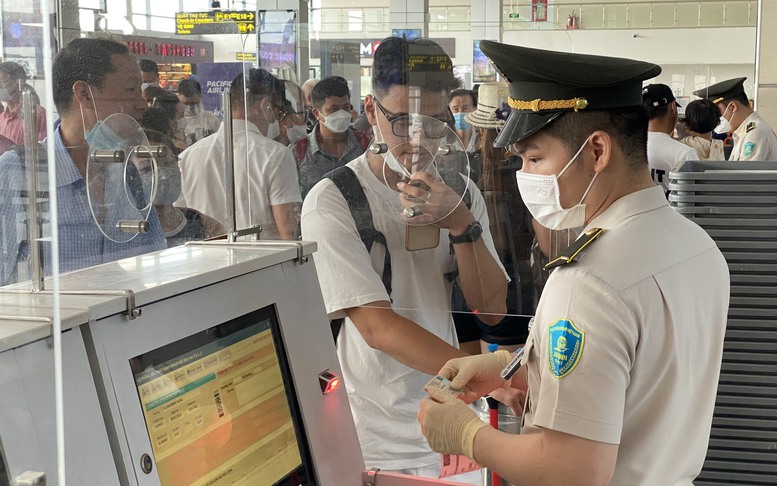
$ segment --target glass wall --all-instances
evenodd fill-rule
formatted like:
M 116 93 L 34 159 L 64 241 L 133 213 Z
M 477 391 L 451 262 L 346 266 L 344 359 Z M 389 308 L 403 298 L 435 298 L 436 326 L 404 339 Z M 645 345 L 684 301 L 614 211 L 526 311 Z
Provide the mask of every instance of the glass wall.
M 478 110 L 476 86 L 501 80 L 478 46 L 482 38 L 501 38 L 504 42 L 574 52 L 594 52 L 649 60 L 664 65 L 664 73 L 653 81 L 668 84 L 682 104 L 693 99 L 691 92 L 723 79 L 746 76 L 746 91 L 753 93 L 756 0 L 592 3 L 551 1 L 541 13 L 531 2 L 502 2 L 502 22 L 477 23 L 479 2 L 432 2 L 424 25 L 393 24 L 389 2 L 313 1 L 309 10 L 256 11 L 256 2 L 222 2 L 223 9 L 210 8 L 210 2 L 134 0 L 126 2 L 82 0 L 48 16 L 38 1 L 4 0 L 2 4 L 0 155 L 0 374 L 18 395 L 0 393 L 2 407 L 20 411 L 14 422 L 0 421 L 1 485 L 4 471 L 14 478 L 27 470 L 45 472 L 51 484 L 59 484 L 67 448 L 69 484 L 120 484 L 106 424 L 81 452 L 79 435 L 100 412 L 106 398 L 88 380 L 74 386 L 78 376 L 93 376 L 89 361 L 101 350 L 75 348 L 79 325 L 92 319 L 94 292 L 129 290 L 110 287 L 143 268 L 158 268 L 160 281 L 166 279 L 167 262 L 184 260 L 193 243 L 214 239 L 233 243 L 316 238 L 322 252 L 345 252 L 318 271 L 333 273 L 357 263 L 377 271 L 382 292 L 385 253 L 365 253 L 364 241 L 342 202 L 316 186 L 330 170 L 358 158 L 380 198 L 370 202 L 388 243 L 405 257 L 394 256 L 395 276 L 416 265 L 427 270 L 439 292 L 431 298 L 408 298 L 405 311 L 474 329 L 469 349 L 480 350 L 480 330 L 499 321 L 513 327 L 492 341 L 510 348 L 520 345 L 549 272 L 543 267 L 573 241 L 577 232 L 552 232 L 533 223 L 520 199 L 514 175 L 522 163 L 519 157 L 491 147 L 507 101 L 503 91 L 497 107 L 481 112 L 493 125 L 479 130 L 464 117 Z M 373 65 L 376 50 L 392 33 L 419 36 L 423 30 L 449 58 L 458 79 L 437 90 L 408 90 L 401 104 L 374 102 Z M 483 223 L 479 230 L 487 244 L 487 265 L 474 270 L 496 285 L 473 288 L 457 281 L 451 228 L 471 215 Z M 55 406 L 55 384 L 62 385 L 62 375 L 71 394 L 85 393 L 81 409 L 62 415 Z M 323 200 L 322 217 L 305 227 L 303 206 L 310 194 Z M 342 213 L 333 224 L 351 239 L 325 241 L 328 210 Z M 431 214 L 424 201 L 442 194 L 447 198 Z M 308 79 L 327 80 L 329 88 L 316 91 Z M 466 90 L 449 99 L 457 82 Z M 55 33 L 48 51 L 44 32 Z M 34 438 L 23 435 L 41 424 Z M 61 374 L 62 355 L 70 369 Z M 57 303 L 65 295 L 71 308 Z M 448 341 L 457 341 L 451 326 Z

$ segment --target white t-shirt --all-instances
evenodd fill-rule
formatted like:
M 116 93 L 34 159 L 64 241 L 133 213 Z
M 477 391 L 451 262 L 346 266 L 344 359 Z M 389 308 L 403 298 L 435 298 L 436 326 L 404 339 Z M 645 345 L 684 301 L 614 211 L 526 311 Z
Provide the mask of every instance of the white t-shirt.
M 390 470 L 424 467 L 439 464 L 439 455 L 431 450 L 421 433 L 417 417 L 420 401 L 427 395 L 422 389 L 431 377 L 402 364 L 380 351 L 369 347 L 351 321 L 346 319 L 338 338 L 338 354 L 366 466 Z M 455 257 L 450 254 L 447 230 L 442 230 L 438 248 L 412 252 L 404 250 L 405 224 L 390 213 L 401 214 L 402 208 L 398 193 L 388 187 L 372 173 L 365 154 L 347 164 L 357 175 L 369 202 L 375 228 L 385 235 L 391 258 L 393 311 L 411 320 L 453 346 L 458 345 L 450 310 L 451 284 L 444 275 L 456 268 Z M 370 256 L 361 240 L 346 202 L 332 181 L 324 179 L 313 187 L 302 206 L 302 239 L 317 241 L 318 249 L 313 255 L 329 318 L 344 317 L 343 309 L 389 299 L 381 280 L 384 258 L 382 245 L 375 243 Z M 482 196 L 470 180 L 471 210 L 475 218 L 487 229 L 488 219 Z M 486 230 L 482 236 L 492 256 L 499 261 L 490 235 Z
M 588 247 L 578 262 L 554 270 L 545 286 L 525 350 L 529 389 L 522 433 L 535 433 L 545 428 L 604 443 L 619 444 L 617 461 L 611 484 L 627 486 L 690 486 L 701 470 L 706 454 L 720 371 L 729 299 L 728 266 L 716 244 L 702 229 L 669 207 L 661 189 L 652 187 L 620 198 L 588 224 L 606 230 Z
M 667 133 L 649 131 L 647 142 L 647 157 L 651 175 L 655 183 L 662 186 L 665 192 L 669 192 L 669 173 L 678 165 L 687 160 L 700 160 L 695 150 L 687 145 L 673 139 Z
M 185 135 L 191 139 L 193 143 L 200 140 L 205 137 L 216 132 L 218 130 L 221 123 L 217 117 L 211 113 L 206 111 L 200 111 L 199 113 L 193 116 L 185 116 L 184 119 L 186 123 L 184 130 Z
M 292 154 L 283 145 L 265 137 L 253 123 L 243 120 L 233 120 L 233 126 L 236 220 L 237 229 L 247 228 L 251 225 L 258 224 L 263 228 L 260 239 L 279 239 L 279 234 L 271 206 L 301 202 L 295 162 Z M 197 142 L 182 153 L 179 161 L 182 177 L 182 196 L 176 201 L 175 206 L 194 209 L 226 225 L 227 215 L 223 162 L 224 150 L 224 132 L 223 125 L 214 135 Z M 249 219 L 249 206 L 252 215 Z

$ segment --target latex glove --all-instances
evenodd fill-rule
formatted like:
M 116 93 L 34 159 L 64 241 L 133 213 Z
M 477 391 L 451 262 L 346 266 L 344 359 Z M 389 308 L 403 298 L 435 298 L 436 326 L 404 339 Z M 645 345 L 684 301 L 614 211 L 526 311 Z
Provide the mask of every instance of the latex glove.
M 470 403 L 496 389 L 506 387 L 510 383 L 500 378 L 500 372 L 511 360 L 513 354 L 504 350 L 499 350 L 494 353 L 482 354 L 449 360 L 443 367 L 438 374 L 452 381 L 452 389 L 463 391 L 462 399 L 466 402 Z
M 473 451 L 475 435 L 480 429 L 489 425 L 482 421 L 472 409 L 462 401 L 440 390 L 429 389 L 430 397 L 422 400 L 418 416 L 422 431 L 432 449 L 437 452 L 451 454 L 463 454 L 474 460 Z
M 489 392 L 490 396 L 500 402 L 510 407 L 513 413 L 517 417 L 522 416 L 526 397 L 526 391 L 516 388 L 509 387 L 504 389 L 496 389 Z

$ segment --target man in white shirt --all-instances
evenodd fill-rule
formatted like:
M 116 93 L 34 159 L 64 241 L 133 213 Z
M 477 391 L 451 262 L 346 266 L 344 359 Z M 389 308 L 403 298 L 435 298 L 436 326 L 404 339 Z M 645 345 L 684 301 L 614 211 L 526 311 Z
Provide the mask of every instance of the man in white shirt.
M 235 184 L 236 224 L 238 230 L 258 225 L 262 228 L 261 239 L 293 239 L 298 223 L 301 200 L 294 157 L 284 146 L 268 137 L 268 133 L 278 133 L 278 121 L 275 113 L 282 100 L 277 100 L 277 79 L 263 69 L 250 69 L 245 82 L 241 73 L 231 84 L 233 141 Z M 224 144 L 224 124 L 215 134 L 192 145 L 181 154 L 182 193 L 175 206 L 194 209 L 218 221 L 226 227 L 227 213 L 223 164 Z
M 466 180 L 472 205 L 449 203 L 460 199 L 442 179 L 433 175 L 438 166 L 414 172 L 409 179 L 400 177 L 400 171 L 410 171 L 416 154 L 452 132 L 453 119 L 448 108 L 448 94 L 457 84 L 449 58 L 439 45 L 426 39 L 385 38 L 374 55 L 373 93 L 365 99 L 365 112 L 375 132 L 378 146 L 384 143 L 387 151 L 367 152 L 337 170 L 352 170 L 365 196 L 373 228 L 384 236 L 384 243 L 366 248 L 344 196 L 332 180 L 324 177 L 305 197 L 301 227 L 303 238 L 319 244 L 314 259 L 329 318 L 346 317 L 338 338 L 338 355 L 366 466 L 428 477 L 438 477 L 441 458 L 426 445 L 416 418 L 419 403 L 425 395 L 422 388 L 448 359 L 465 355 L 458 347 L 451 311 L 452 272 L 456 271 L 468 307 L 479 310 L 480 319 L 489 326 L 501 322 L 506 309 L 507 279 L 491 239 L 485 202 L 473 182 Z M 439 228 L 441 242 L 430 248 L 408 251 L 408 223 L 421 220 Z M 408 137 L 411 119 L 422 125 L 414 143 Z M 391 269 L 386 284 L 384 278 L 387 264 Z
M 734 144 L 729 160 L 736 161 L 746 160 L 759 161 L 777 161 L 777 135 L 769 124 L 758 115 L 751 107 L 743 85 L 747 77 L 740 77 L 720 82 L 701 90 L 694 91 L 695 95 L 708 98 L 717 104 L 722 114 L 720 127 L 714 129 L 716 133 L 732 132 Z
M 671 135 L 677 123 L 677 102 L 669 86 L 662 84 L 649 84 L 642 89 L 643 103 L 648 112 L 649 118 L 647 149 L 647 155 L 651 176 L 656 184 L 662 186 L 666 194 L 668 194 L 669 172 L 684 161 L 699 159 L 694 149 L 672 138 Z
M 184 79 L 179 84 L 177 96 L 184 108 L 184 119 L 185 124 L 183 129 L 188 146 L 216 132 L 220 125 L 219 119 L 211 113 L 204 111 L 201 99 L 201 87 L 200 83 L 193 79 Z

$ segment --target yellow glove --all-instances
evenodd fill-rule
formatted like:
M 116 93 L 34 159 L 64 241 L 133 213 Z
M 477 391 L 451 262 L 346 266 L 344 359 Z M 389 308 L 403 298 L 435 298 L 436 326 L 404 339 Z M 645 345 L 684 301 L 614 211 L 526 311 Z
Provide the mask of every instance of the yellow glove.
M 499 350 L 494 353 L 474 355 L 450 360 L 445 364 L 438 374 L 452 381 L 452 388 L 456 390 L 463 390 L 462 400 L 470 403 L 496 389 L 505 387 L 510 383 L 500 378 L 500 373 L 505 366 L 510 363 L 512 356 L 510 352 L 503 350 Z
M 482 421 L 471 408 L 462 401 L 449 395 L 441 390 L 429 389 L 430 397 L 422 400 L 418 416 L 422 431 L 432 449 L 437 452 L 451 454 L 463 454 L 474 460 L 473 451 L 475 435 L 481 428 L 490 426 Z

